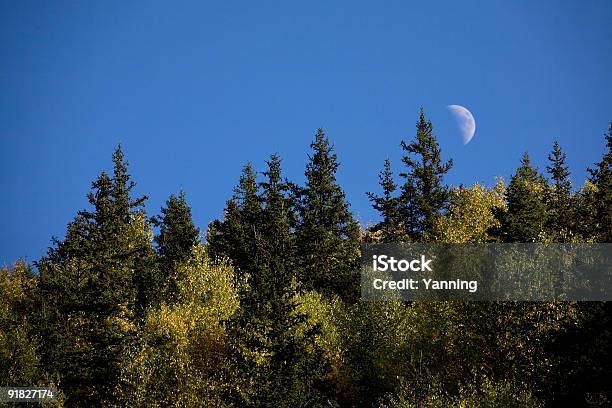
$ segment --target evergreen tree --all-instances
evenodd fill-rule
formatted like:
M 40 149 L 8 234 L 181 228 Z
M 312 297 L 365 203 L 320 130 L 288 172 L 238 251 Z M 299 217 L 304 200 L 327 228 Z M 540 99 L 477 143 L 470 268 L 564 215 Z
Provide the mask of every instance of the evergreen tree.
M 590 175 L 589 180 L 595 188 L 592 201 L 594 206 L 595 220 L 593 227 L 594 232 L 599 242 L 612 242 L 612 123 L 611 121 L 607 134 L 604 135 L 606 142 L 606 150 L 600 162 L 596 163 L 594 168 L 588 168 Z
M 287 181 L 282 179 L 281 170 L 281 161 L 278 155 L 273 154 L 267 163 L 268 169 L 262 174 L 268 179 L 260 184 L 262 191 L 261 200 L 264 204 L 261 226 L 262 236 L 262 244 L 261 249 L 263 260 L 266 266 L 266 270 L 273 272 L 274 276 L 268 278 L 269 283 L 274 282 L 273 288 L 281 289 L 288 288 L 294 275 L 296 249 L 294 232 L 296 224 L 295 198 L 292 192 L 292 185 Z M 274 297 L 273 292 L 269 297 Z
M 81 211 L 69 226 L 65 240 L 54 240 L 55 245 L 37 265 L 40 272 L 41 325 L 43 333 L 43 361 L 53 374 L 60 377 L 59 387 L 66 393 L 68 404 L 112 404 L 118 369 L 130 344 L 137 322 L 137 313 L 148 305 L 139 303 L 143 299 L 141 289 L 155 269 L 155 252 L 151 240 L 152 234 L 142 207 L 147 197 L 132 198 L 131 193 L 135 184 L 130 178 L 120 145 L 113 155 L 114 170 L 112 179 L 104 171 L 92 185 L 92 191 L 87 195 L 94 211 Z
M 370 192 L 366 193 L 372 203 L 372 207 L 379 212 L 383 220 L 372 227 L 371 231 L 376 234 L 380 234 L 380 242 L 400 242 L 406 239 L 405 233 L 401 217 L 398 198 L 394 196 L 397 186 L 393 178 L 393 174 L 391 168 L 390 160 L 386 159 L 384 163 L 384 168 L 379 174 L 379 184 L 382 188 L 383 192 L 382 196 L 378 196 Z
M 154 286 L 156 292 L 166 292 L 166 297 L 170 300 L 175 299 L 177 292 L 177 266 L 191 257 L 192 248 L 199 243 L 200 230 L 194 224 L 191 213 L 191 209 L 186 200 L 185 195 L 182 190 L 178 196 L 171 195 L 167 201 L 165 208 L 161 209 L 162 216 L 153 218 L 152 222 L 159 227 L 160 232 L 155 238 L 159 254 L 160 282 Z
M 506 242 L 536 242 L 546 223 L 547 212 L 544 193 L 546 184 L 544 177 L 531 165 L 529 156 L 526 152 L 522 157 L 521 165 L 513 176 L 506 191 L 507 211 L 503 216 L 502 222 L 503 238 Z
M 329 141 L 322 129 L 319 129 L 311 146 L 313 153 L 309 158 L 305 174 L 307 179 L 305 187 L 299 193 L 299 224 L 297 228 L 297 244 L 300 249 L 301 279 L 308 287 L 327 293 L 336 293 L 348 298 L 355 298 L 356 294 L 360 229 L 350 212 L 344 193 L 336 181 L 336 174 L 338 167 L 337 158 Z
M 425 236 L 433 233 L 437 221 L 448 204 L 449 196 L 449 189 L 443 183 L 443 178 L 452 166 L 452 159 L 445 162 L 442 161 L 440 148 L 433 132 L 433 127 L 430 121 L 426 119 L 423 109 L 421 109 L 419 119 L 416 126 L 416 137 L 409 145 L 402 140 L 401 146 L 405 153 L 401 161 L 406 165 L 407 171 L 399 174 L 406 180 L 402 186 L 399 201 L 406 232 L 410 239 L 417 241 L 423 239 L 430 239 Z
M 200 231 L 194 224 L 191 213 L 191 209 L 186 200 L 185 194 L 182 190 L 178 196 L 171 195 L 167 201 L 165 208 L 161 209 L 162 216 L 154 219 L 154 224 L 160 228 L 160 232 L 155 238 L 155 243 L 157 244 L 160 257 L 167 263 L 183 262 L 190 257 L 192 249 L 198 242 Z
M 260 192 L 256 198 L 253 172 L 247 171 L 242 179 L 237 194 L 242 200 L 242 229 L 255 231 L 254 250 L 250 254 L 253 258 L 246 267 L 249 274 L 248 287 L 241 291 L 242 312 L 231 324 L 230 340 L 234 361 L 233 371 L 243 377 L 239 388 L 243 391 L 233 392 L 232 398 L 238 405 L 259 407 L 276 406 L 312 406 L 325 401 L 324 375 L 327 371 L 320 351 L 314 342 L 314 332 L 308 332 L 298 335 L 297 329 L 305 323 L 305 316 L 297 312 L 295 303 L 296 287 L 293 281 L 296 249 L 294 233 L 296 218 L 293 210 L 295 202 L 291 184 L 282 178 L 280 157 L 273 155 L 267 163 L 268 169 L 264 173 L 265 181 L 259 184 Z M 243 385 L 249 383 L 253 384 L 249 389 Z
M 207 248 L 213 259 L 220 260 L 224 258 L 230 259 L 238 279 L 243 279 L 246 274 L 253 274 L 258 268 L 260 255 L 259 253 L 261 234 L 259 223 L 261 219 L 262 203 L 254 169 L 250 163 L 244 166 L 238 185 L 234 188 L 234 194 L 227 203 L 223 220 L 215 220 L 210 224 L 206 234 Z
M 557 240 L 566 238 L 567 234 L 573 231 L 574 216 L 572 206 L 571 185 L 569 168 L 566 164 L 566 155 L 560 147 L 557 141 L 555 141 L 552 152 L 547 156 L 551 164 L 547 166 L 547 170 L 550 175 L 552 182 L 547 191 L 547 203 L 549 216 L 547 216 L 549 233 Z

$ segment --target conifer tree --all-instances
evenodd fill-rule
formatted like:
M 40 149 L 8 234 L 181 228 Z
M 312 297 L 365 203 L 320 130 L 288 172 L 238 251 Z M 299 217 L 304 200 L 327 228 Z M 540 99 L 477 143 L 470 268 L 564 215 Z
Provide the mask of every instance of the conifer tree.
M 262 174 L 268 179 L 260 184 L 262 192 L 261 200 L 264 204 L 261 226 L 262 234 L 262 256 L 267 270 L 273 272 L 274 276 L 270 277 L 277 289 L 289 287 L 295 272 L 295 237 L 293 233 L 296 225 L 295 198 L 292 192 L 292 185 L 287 181 L 282 179 L 281 168 L 281 158 L 274 153 L 267 163 L 268 169 Z
M 226 206 L 223 212 L 223 218 L 214 220 L 208 225 L 205 236 L 207 252 L 211 255 L 211 258 L 217 261 L 224 259 L 231 259 L 234 266 L 238 269 L 238 266 L 234 259 L 237 252 L 243 241 L 242 236 L 241 215 L 239 206 L 234 197 L 226 201 Z
M 545 179 L 531 164 L 528 153 L 524 153 L 521 164 L 513 176 L 506 191 L 507 211 L 503 216 L 502 222 L 503 238 L 505 242 L 535 242 L 543 230 L 546 223 L 547 214 L 545 200 Z
M 288 287 L 295 274 L 294 266 L 295 262 L 294 257 L 296 246 L 294 232 L 296 224 L 294 186 L 281 176 L 281 159 L 273 154 L 267 163 L 268 169 L 263 174 L 266 178 L 265 182 L 257 183 L 255 173 L 251 165 L 245 166 L 233 196 L 228 202 L 223 220 L 212 222 L 207 233 L 208 251 L 218 258 L 228 257 L 243 277 L 248 273 L 252 292 L 256 294 L 256 300 L 264 302 L 273 297 L 277 288 Z
M 399 174 L 405 181 L 401 188 L 401 192 L 399 200 L 400 209 L 408 237 L 414 241 L 428 238 L 424 235 L 433 233 L 438 219 L 448 204 L 449 196 L 449 188 L 443 184 L 443 178 L 452 166 L 452 159 L 445 162 L 442 161 L 441 152 L 433 131 L 432 122 L 426 119 L 423 109 L 421 109 L 419 119 L 416 126 L 416 137 L 411 143 L 401 142 L 401 146 L 405 153 L 401 160 L 407 167 L 406 171 Z
M 581 326 L 569 331 L 567 335 L 556 341 L 563 351 L 558 378 L 551 396 L 552 401 L 569 401 L 576 404 L 583 403 L 585 395 L 596 390 L 603 390 L 608 388 L 609 379 L 612 374 L 612 334 L 609 329 L 612 322 L 612 302 L 583 302 L 578 304 L 581 318 Z M 576 195 L 575 202 L 577 217 L 576 228 L 586 239 L 598 242 L 612 242 L 612 121 L 605 136 L 606 148 L 601 160 L 588 170 L 590 177 Z
M 164 292 L 169 301 L 175 298 L 178 290 L 176 273 L 178 264 L 186 261 L 191 255 L 192 249 L 199 243 L 200 230 L 195 226 L 192 218 L 191 209 L 186 200 L 185 194 L 182 190 L 178 196 L 171 195 L 167 201 L 165 207 L 161 209 L 161 216 L 152 218 L 152 222 L 161 230 L 154 240 L 158 247 L 160 275 L 161 281 L 154 286 L 157 292 Z
M 227 202 L 223 220 L 215 220 L 210 224 L 206 234 L 207 247 L 212 257 L 217 259 L 229 258 L 235 268 L 235 272 L 238 278 L 243 278 L 245 273 L 251 274 L 257 267 L 259 255 L 258 249 L 261 236 L 259 222 L 261 218 L 262 204 L 255 172 L 252 166 L 249 162 L 244 167 L 237 186 L 235 187 L 233 196 Z
M 557 340 L 558 347 L 563 351 L 560 361 L 560 370 L 550 397 L 554 402 L 559 401 L 581 404 L 584 400 L 584 395 L 608 388 L 609 379 L 612 374 L 612 334 L 609 329 L 612 322 L 612 302 L 578 302 L 578 307 L 581 319 L 581 325 L 571 330 L 564 336 Z M 576 230 L 589 241 L 602 242 L 612 242 L 612 121 L 605 137 L 606 148 L 601 160 L 588 170 L 590 176 L 583 187 L 577 193 L 574 200 L 576 212 Z
M 253 389 L 234 397 L 239 406 L 310 406 L 323 403 L 326 397 L 324 376 L 327 371 L 321 352 L 314 342 L 314 332 L 310 331 L 298 336 L 296 329 L 305 323 L 306 316 L 296 311 L 294 272 L 295 238 L 293 232 L 295 225 L 294 200 L 291 184 L 282 178 L 280 157 L 272 155 L 263 174 L 266 179 L 260 185 L 259 202 L 262 206 L 257 209 L 259 216 L 254 224 L 259 236 L 256 242 L 257 262 L 251 264 L 248 290 L 242 292 L 242 314 L 232 322 L 231 341 L 235 363 L 242 376 L 255 384 Z M 254 187 L 250 181 L 245 186 Z M 255 191 L 251 187 L 246 191 Z M 259 356 L 260 362 L 253 356 Z
M 320 128 L 311 146 L 313 153 L 309 158 L 305 174 L 307 179 L 305 187 L 299 193 L 299 224 L 297 228 L 297 244 L 300 249 L 301 271 L 302 281 L 309 287 L 328 293 L 336 293 L 348 298 L 355 297 L 356 293 L 360 230 L 349 209 L 344 193 L 336 181 L 338 166 L 337 159 L 329 140 Z
M 549 215 L 547 218 L 548 222 L 548 229 L 550 234 L 557 239 L 563 239 L 567 234 L 573 230 L 573 226 L 574 218 L 572 209 L 571 182 L 569 178 L 570 174 L 569 169 L 566 163 L 566 155 L 560 147 L 557 141 L 555 141 L 551 152 L 548 157 L 550 164 L 546 167 L 552 182 L 547 191 L 547 203 Z
M 191 250 L 198 242 L 200 231 L 195 225 L 192 218 L 191 209 L 186 200 L 185 194 L 182 190 L 178 196 L 171 195 L 167 201 L 165 207 L 161 209 L 162 217 L 156 217 L 154 221 L 156 225 L 160 228 L 160 232 L 155 238 L 160 256 L 166 262 L 170 263 L 183 262 L 191 255 Z
M 87 195 L 94 211 L 81 211 L 70 224 L 64 241 L 54 240 L 55 245 L 37 265 L 40 273 L 41 324 L 43 335 L 43 361 L 53 374 L 60 377 L 59 387 L 66 393 L 68 403 L 93 404 L 113 404 L 113 396 L 118 370 L 136 327 L 138 311 L 147 307 L 138 302 L 143 299 L 140 291 L 155 269 L 155 252 L 151 240 L 152 234 L 142 207 L 147 197 L 132 198 L 133 184 L 120 145 L 113 154 L 113 178 L 103 172 L 92 184 L 92 191 Z
M 393 178 L 393 174 L 391 168 L 390 160 L 386 159 L 384 163 L 384 168 L 379 174 L 379 183 L 383 191 L 382 196 L 378 196 L 370 192 L 367 193 L 369 199 L 372 203 L 372 207 L 380 213 L 382 220 L 371 228 L 371 232 L 380 234 L 380 242 L 400 242 L 406 239 L 404 228 L 401 217 L 401 212 L 399 206 L 399 201 L 395 194 L 397 186 Z
M 611 121 L 607 134 L 604 135 L 606 142 L 606 150 L 601 160 L 595 164 L 594 168 L 588 168 L 590 175 L 589 180 L 594 187 L 592 204 L 594 208 L 595 220 L 593 227 L 595 235 L 600 242 L 612 242 L 612 123 Z

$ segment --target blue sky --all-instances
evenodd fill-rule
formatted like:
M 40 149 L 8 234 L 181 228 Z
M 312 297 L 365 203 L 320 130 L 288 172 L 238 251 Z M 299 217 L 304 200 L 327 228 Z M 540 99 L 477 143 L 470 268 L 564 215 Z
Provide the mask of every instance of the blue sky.
M 376 219 L 364 192 L 377 189 L 377 173 L 388 156 L 397 171 L 401 154 L 399 141 L 412 138 L 419 108 L 423 106 L 434 125 L 444 156 L 456 161 L 447 179 L 450 184 L 493 183 L 495 175 L 508 178 L 527 149 L 541 170 L 555 138 L 567 152 L 575 181 L 582 184 L 587 166 L 602 157 L 604 133 L 612 116 L 612 1 L 561 1 L 462 1 L 206 2 L 4 2 L 0 3 L 0 227 L 0 265 L 24 256 L 33 261 L 44 253 L 52 235 L 63 236 L 66 225 L 86 203 L 90 183 L 102 169 L 109 169 L 113 147 L 122 142 L 139 192 L 149 194 L 148 212 L 156 215 L 169 194 L 185 189 L 197 224 L 203 228 L 220 214 L 245 162 L 250 161 L 261 171 L 268 155 L 276 151 L 283 157 L 285 174 L 301 183 L 309 145 L 318 127 L 323 127 L 333 141 L 341 164 L 338 176 L 356 215 L 363 224 Z M 473 142 L 463 147 L 458 129 L 446 108 L 450 104 L 466 105 L 476 117 L 477 129 Z

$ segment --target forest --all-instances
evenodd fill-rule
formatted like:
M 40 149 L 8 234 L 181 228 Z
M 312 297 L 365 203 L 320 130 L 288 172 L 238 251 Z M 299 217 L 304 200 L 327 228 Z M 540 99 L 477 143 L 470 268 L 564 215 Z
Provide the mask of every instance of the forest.
M 495 185 L 448 186 L 443 179 L 454 163 L 443 155 L 430 122 L 421 109 L 413 137 L 401 143 L 402 163 L 384 162 L 379 176 L 380 191 L 366 192 L 380 220 L 372 225 L 360 225 L 350 210 L 350 204 L 335 177 L 340 163 L 331 141 L 320 128 L 309 147 L 304 185 L 293 183 L 283 175 L 281 157 L 272 153 L 261 170 L 246 164 L 221 217 L 202 229 L 194 224 L 185 192 L 170 196 L 156 216 L 145 211 L 146 196 L 135 196 L 127 160 L 120 145 L 112 155 L 112 172 L 100 172 L 87 195 L 90 206 L 78 212 L 68 224 L 63 238 L 54 238 L 45 256 L 31 264 L 21 260 L 0 270 L 0 386 L 54 387 L 58 397 L 44 406 L 91 407 L 366 407 L 389 408 L 428 407 L 612 407 L 612 302 L 529 302 L 391 301 L 369 302 L 360 300 L 360 248 L 363 243 L 410 242 L 455 243 L 531 242 L 546 243 L 612 243 L 612 122 L 604 135 L 602 157 L 594 157 L 585 182 L 573 187 L 565 151 L 555 142 L 544 170 L 536 169 L 525 152 L 508 183 L 499 178 Z

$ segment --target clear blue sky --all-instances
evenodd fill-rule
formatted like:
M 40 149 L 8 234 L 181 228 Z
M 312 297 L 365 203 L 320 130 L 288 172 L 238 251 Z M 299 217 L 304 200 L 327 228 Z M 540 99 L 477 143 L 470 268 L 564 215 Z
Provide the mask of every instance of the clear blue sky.
M 388 155 L 398 169 L 400 155 L 399 140 L 412 138 L 420 105 L 431 118 L 444 155 L 456 161 L 446 181 L 452 184 L 493 183 L 495 176 L 510 177 L 525 149 L 542 170 L 554 139 L 567 151 L 575 182 L 582 184 L 587 166 L 602 157 L 604 132 L 612 118 L 612 2 L 608 0 L 564 1 L 388 1 L 380 2 L 344 1 L 94 2 L 3 1 L 0 5 L 0 265 L 22 256 L 34 261 L 44 253 L 52 235 L 61 236 L 77 210 L 87 206 L 86 195 L 92 181 L 102 169 L 109 169 L 113 147 L 122 142 L 139 192 L 151 195 L 147 210 L 155 215 L 169 194 L 185 189 L 198 225 L 204 229 L 210 220 L 220 216 L 244 163 L 251 160 L 260 171 L 269 153 L 278 152 L 284 159 L 285 174 L 301 183 L 309 145 L 318 127 L 324 127 L 334 144 L 341 164 L 338 176 L 356 215 L 363 224 L 376 219 L 364 192 L 377 189 L 377 173 Z M 446 107 L 449 103 L 464 105 L 472 111 L 477 121 L 476 137 L 465 147 Z

